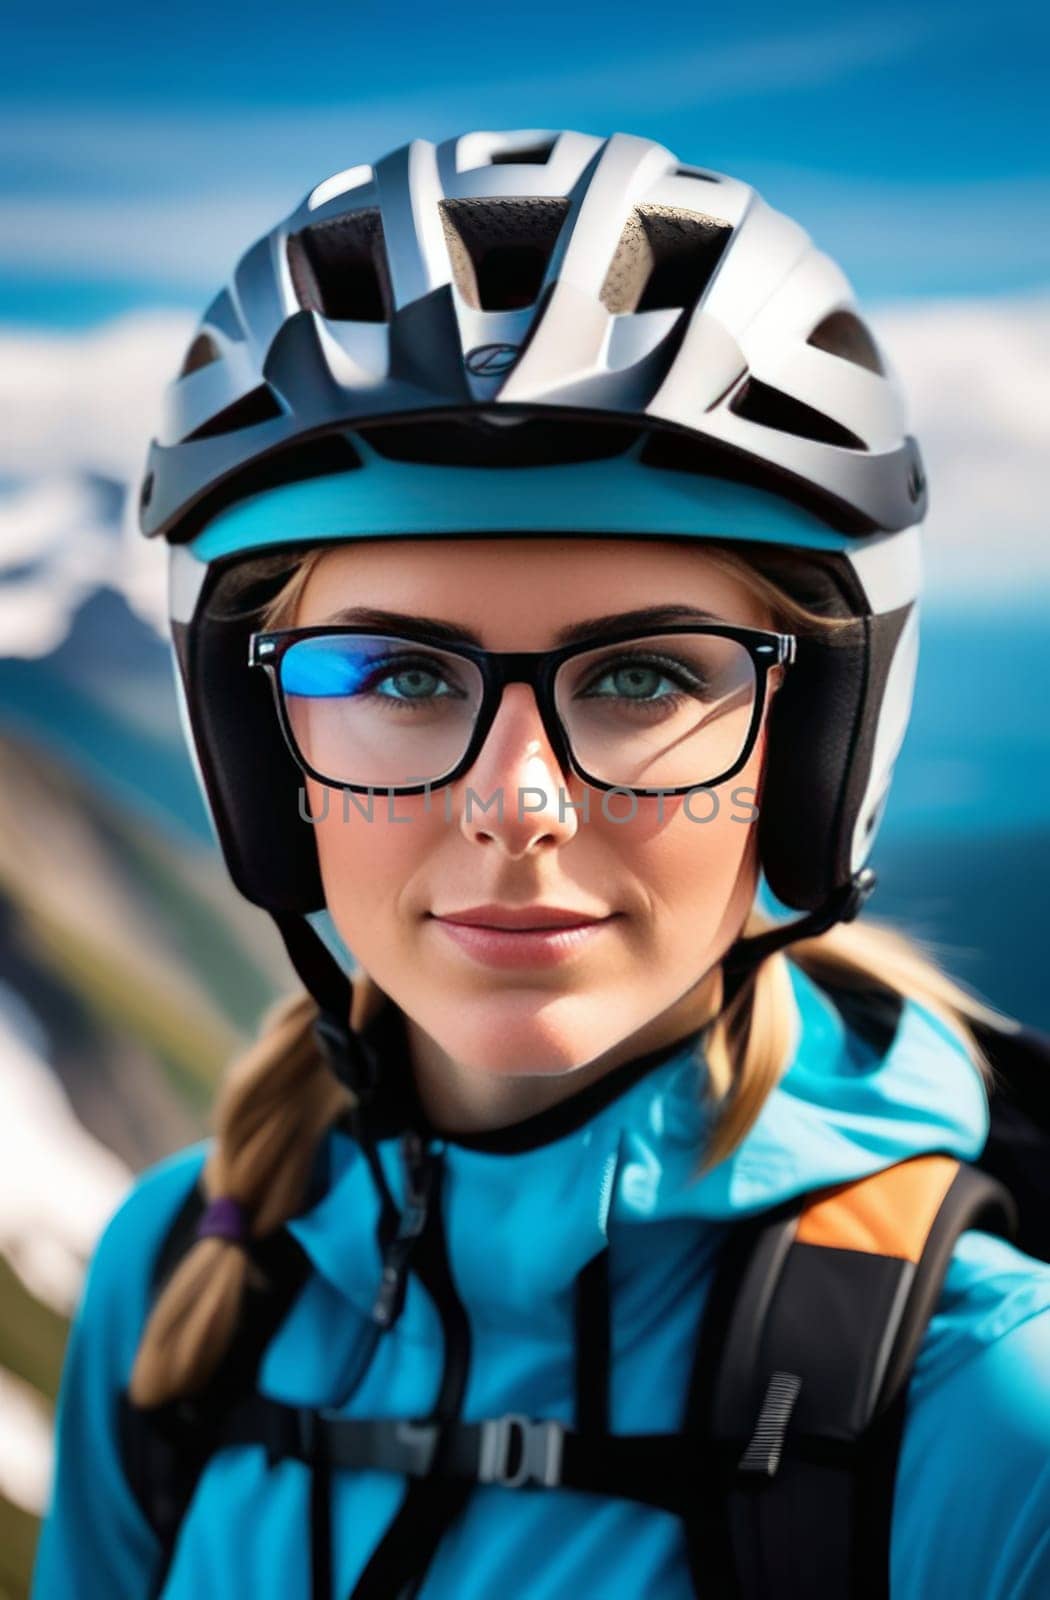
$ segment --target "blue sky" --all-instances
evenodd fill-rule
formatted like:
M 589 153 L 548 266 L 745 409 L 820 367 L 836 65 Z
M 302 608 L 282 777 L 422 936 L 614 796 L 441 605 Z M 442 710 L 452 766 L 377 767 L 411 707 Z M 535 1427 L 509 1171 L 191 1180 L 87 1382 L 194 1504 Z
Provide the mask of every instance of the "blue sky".
M 804 6 L 790 10 L 763 0 L 742 12 L 681 4 L 541 3 L 523 7 L 364 4 L 218 10 L 195 2 L 170 9 L 120 6 L 25 8 L 5 25 L 0 84 L 0 320 L 80 327 L 130 307 L 153 303 L 199 308 L 248 240 L 265 230 L 319 178 L 418 135 L 437 139 L 474 127 L 578 127 L 598 134 L 620 128 L 663 140 L 683 158 L 738 174 L 805 223 L 819 243 L 841 259 L 862 297 L 886 302 L 921 296 L 993 295 L 1037 288 L 1050 280 L 1050 136 L 1043 104 L 1050 60 L 1050 27 L 1034 5 Z

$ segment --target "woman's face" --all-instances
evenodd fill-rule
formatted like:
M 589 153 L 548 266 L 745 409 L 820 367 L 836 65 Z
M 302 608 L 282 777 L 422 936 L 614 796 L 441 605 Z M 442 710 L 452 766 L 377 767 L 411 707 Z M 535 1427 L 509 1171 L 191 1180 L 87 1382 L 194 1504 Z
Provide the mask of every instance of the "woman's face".
M 600 1061 L 603 1069 L 682 1036 L 707 1018 L 714 967 L 748 916 L 757 882 L 755 811 L 763 763 L 764 727 L 745 768 L 707 796 L 649 797 L 609 796 L 559 769 L 529 685 L 507 684 L 493 726 L 471 770 L 454 784 L 425 795 L 375 797 L 371 819 L 336 790 L 305 778 L 329 912 L 356 959 L 405 1014 L 415 1052 L 486 1078 L 563 1074 Z M 553 647 L 560 631 L 572 624 L 652 606 L 689 605 L 735 624 L 769 627 L 772 619 L 745 584 L 721 570 L 697 546 L 661 540 L 439 539 L 362 542 L 327 551 L 310 574 L 300 598 L 295 625 L 321 625 L 345 607 L 366 607 L 454 624 L 492 650 L 533 652 Z M 441 918 L 486 904 L 517 911 L 552 907 L 602 919 L 583 935 L 561 936 L 570 953 L 553 960 L 550 935 L 539 952 L 536 934 L 503 934 L 497 941 L 511 951 L 508 963 L 478 951 L 478 935 L 457 931 Z M 505 804 L 481 807 L 499 792 Z

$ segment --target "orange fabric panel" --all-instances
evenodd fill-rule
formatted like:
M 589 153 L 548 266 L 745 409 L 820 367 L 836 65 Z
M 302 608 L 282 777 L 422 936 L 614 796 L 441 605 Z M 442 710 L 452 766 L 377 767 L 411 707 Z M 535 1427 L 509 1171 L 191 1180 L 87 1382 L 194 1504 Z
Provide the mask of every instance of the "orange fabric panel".
M 940 1205 L 959 1168 L 959 1161 L 946 1155 L 934 1154 L 910 1159 L 815 1198 L 801 1213 L 796 1233 L 796 1241 L 918 1261 Z

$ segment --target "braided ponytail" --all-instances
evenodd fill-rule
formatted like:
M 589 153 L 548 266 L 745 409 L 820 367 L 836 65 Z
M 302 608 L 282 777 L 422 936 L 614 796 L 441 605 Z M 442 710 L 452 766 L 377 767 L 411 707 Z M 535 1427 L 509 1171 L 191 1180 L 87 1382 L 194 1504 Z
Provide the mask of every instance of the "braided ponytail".
M 316 1003 L 304 991 L 278 1002 L 265 1017 L 259 1039 L 232 1065 L 216 1102 L 216 1142 L 204 1165 L 203 1184 L 209 1199 L 229 1195 L 248 1216 L 250 1237 L 264 1236 L 296 1213 L 302 1203 L 317 1147 L 330 1125 L 352 1105 L 351 1093 L 334 1078 L 313 1037 Z M 236 1243 L 209 1236 L 198 1240 L 181 1260 L 157 1300 L 145 1327 L 128 1387 L 134 1404 L 149 1408 L 200 1389 L 216 1369 L 233 1336 L 244 1291 L 254 1270 L 245 1251 Z

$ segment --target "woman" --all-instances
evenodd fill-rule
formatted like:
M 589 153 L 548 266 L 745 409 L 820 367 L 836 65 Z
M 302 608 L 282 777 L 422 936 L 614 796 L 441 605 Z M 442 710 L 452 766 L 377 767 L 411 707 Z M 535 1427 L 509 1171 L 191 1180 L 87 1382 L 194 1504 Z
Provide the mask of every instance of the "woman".
M 304 987 L 275 1010 L 222 1089 L 215 1137 L 146 1172 L 108 1226 L 92 1263 L 62 1382 L 55 1495 L 38 1554 L 34 1596 L 167 1596 L 679 1596 L 733 1592 L 725 1568 L 751 1559 L 705 1468 L 662 1447 L 717 1409 L 743 1324 L 717 1321 L 721 1265 L 756 1223 L 816 1234 L 806 1196 L 885 1194 L 902 1171 L 944 1184 L 985 1145 L 989 1071 L 970 1026 L 995 1017 L 898 933 L 855 916 L 873 882 L 866 866 L 908 716 L 916 648 L 917 533 L 926 490 L 897 389 L 835 266 L 740 183 L 690 167 L 648 140 L 474 133 L 436 148 L 421 142 L 328 180 L 242 260 L 190 346 L 142 485 L 142 530 L 170 541 L 173 636 L 192 749 L 219 842 L 239 890 L 274 916 Z M 1050 1272 L 989 1226 L 961 1229 L 913 1365 L 882 1552 L 871 1502 L 830 1476 L 805 1548 L 745 1592 L 1032 1598 L 1048 1591 Z M 152 1495 L 123 1430 L 135 1414 L 214 1420 L 235 1389 L 245 1407 L 172 1500 Z M 795 1472 L 797 1377 L 777 1371 L 751 1444 L 768 1485 Z M 209 1201 L 184 1252 L 151 1273 L 199 1178 Z M 904 1275 L 918 1255 L 868 1244 L 820 1253 Z M 795 920 L 773 924 L 754 908 L 760 873 Z M 251 1296 L 278 1280 L 291 1287 L 277 1317 Z M 815 1301 L 801 1313 L 807 1349 L 827 1334 Z M 642 1464 L 619 1448 L 634 1435 L 662 1437 Z

